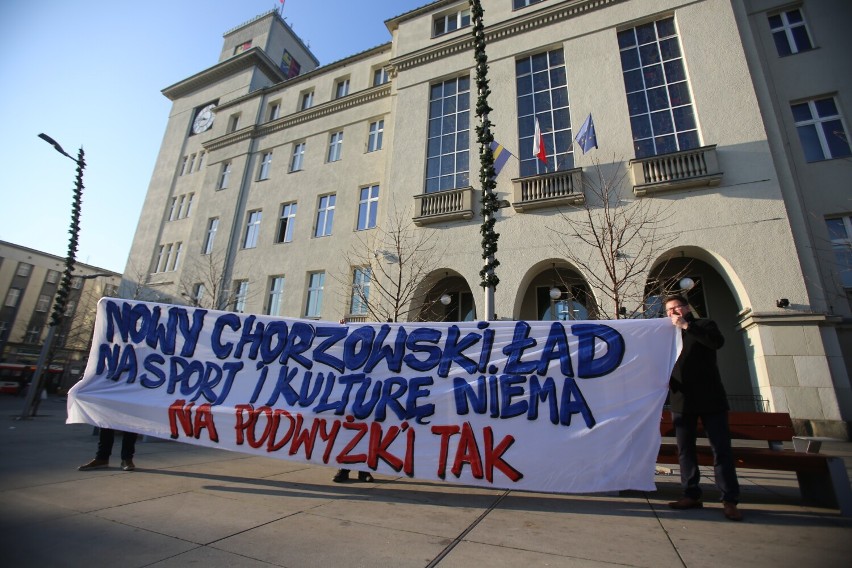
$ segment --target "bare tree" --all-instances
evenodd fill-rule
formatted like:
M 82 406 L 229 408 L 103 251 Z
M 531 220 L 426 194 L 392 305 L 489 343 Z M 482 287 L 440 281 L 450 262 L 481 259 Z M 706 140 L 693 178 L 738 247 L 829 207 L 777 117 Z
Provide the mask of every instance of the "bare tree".
M 627 173 L 623 168 L 613 168 L 609 174 L 595 160 L 591 179 L 584 177 L 585 202 L 560 213 L 560 224 L 551 227 L 553 242 L 559 253 L 583 272 L 594 292 L 588 300 L 592 305 L 587 306 L 590 312 L 604 319 L 634 317 L 644 311 L 648 296 L 670 293 L 671 282 L 679 278 L 663 265 L 655 266 L 662 254 L 670 248 L 677 238 L 677 233 L 671 232 L 671 213 L 668 207 L 651 198 L 625 199 L 620 195 Z
M 443 252 L 437 247 L 434 230 L 413 227 L 410 211 L 400 211 L 394 204 L 392 213 L 388 218 L 388 228 L 378 227 L 356 235 L 357 241 L 343 255 L 346 266 L 339 272 L 331 274 L 332 278 L 339 283 L 348 309 L 350 300 L 370 320 L 379 322 L 411 320 L 413 314 L 421 312 L 426 303 L 414 301 L 419 284 L 430 277 L 437 267 Z
M 121 286 L 118 294 L 120 298 L 144 301 L 159 302 L 164 300 L 164 294 L 148 286 L 149 278 L 149 272 L 131 261 L 130 262 L 123 276 Z
M 230 283 L 224 281 L 225 273 L 225 256 L 223 251 L 214 252 L 207 254 L 187 257 L 179 280 L 176 300 L 193 306 L 207 309 L 228 310 L 234 310 L 238 301 L 246 302 L 257 295 L 258 290 L 254 289 L 241 294 L 237 289 L 230 287 L 242 281 L 236 279 Z

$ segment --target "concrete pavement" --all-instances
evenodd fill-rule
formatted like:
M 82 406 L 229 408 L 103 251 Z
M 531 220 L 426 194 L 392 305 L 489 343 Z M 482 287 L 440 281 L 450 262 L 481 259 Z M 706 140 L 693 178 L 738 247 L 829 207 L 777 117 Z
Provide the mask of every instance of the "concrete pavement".
M 35 567 L 259 567 L 431 567 L 450 568 L 523 566 L 642 567 L 849 567 L 852 561 L 852 519 L 839 515 L 839 511 L 802 504 L 794 473 L 741 470 L 743 523 L 725 521 L 711 477 L 705 476 L 705 509 L 673 512 L 665 503 L 680 496 L 676 476 L 657 476 L 657 492 L 625 492 L 619 495 L 558 495 L 484 489 L 377 475 L 375 483 L 332 483 L 334 469 L 150 439 L 137 444 L 136 471 L 124 473 L 119 467 L 117 438 L 110 469 L 79 473 L 76 468 L 93 457 L 97 440 L 90 425 L 65 425 L 65 400 L 54 396 L 42 402 L 37 418 L 17 421 L 25 400 L 0 394 L 0 567 Z M 823 453 L 845 456 L 848 468 L 852 463 L 852 443 L 823 443 Z

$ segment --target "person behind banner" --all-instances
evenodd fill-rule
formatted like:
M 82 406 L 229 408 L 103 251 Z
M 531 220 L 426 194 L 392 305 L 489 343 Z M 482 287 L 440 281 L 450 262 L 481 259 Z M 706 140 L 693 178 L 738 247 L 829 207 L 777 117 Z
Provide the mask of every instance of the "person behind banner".
M 739 486 L 732 453 L 728 419 L 729 406 L 717 363 L 717 351 L 724 345 L 724 339 L 716 323 L 711 319 L 696 319 L 685 297 L 680 294 L 666 297 L 664 302 L 666 313 L 673 325 L 680 329 L 683 345 L 670 377 L 670 403 L 677 444 L 683 497 L 668 504 L 673 509 L 681 510 L 703 508 L 696 448 L 698 419 L 702 423 L 714 455 L 714 470 L 716 487 L 720 490 L 724 516 L 729 520 L 740 521 L 743 517 L 737 507 L 739 499 Z
M 103 469 L 109 467 L 109 460 L 112 450 L 116 431 L 108 428 L 99 428 L 99 440 L 96 455 L 94 459 L 78 468 L 79 471 L 86 471 L 98 469 Z M 135 446 L 138 434 L 130 432 L 122 432 L 121 461 L 121 468 L 125 471 L 131 471 L 135 469 L 135 465 L 133 459 L 135 452 Z

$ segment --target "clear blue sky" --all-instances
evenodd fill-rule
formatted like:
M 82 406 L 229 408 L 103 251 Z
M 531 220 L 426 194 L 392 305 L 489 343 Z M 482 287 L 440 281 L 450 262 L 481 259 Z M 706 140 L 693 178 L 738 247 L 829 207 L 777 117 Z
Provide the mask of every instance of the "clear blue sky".
M 63 257 L 66 253 L 76 165 L 36 136 L 42 131 L 55 139 L 73 157 L 83 145 L 86 161 L 78 261 L 122 273 L 162 138 L 171 104 L 160 90 L 217 63 L 225 32 L 281 4 L 276 0 L 148 0 L 130 3 L 101 0 L 0 0 L 0 21 L 5 29 L 0 37 L 0 173 L 0 239 Z M 323 65 L 391 40 L 383 21 L 431 2 L 427 0 L 286 0 L 283 15 Z

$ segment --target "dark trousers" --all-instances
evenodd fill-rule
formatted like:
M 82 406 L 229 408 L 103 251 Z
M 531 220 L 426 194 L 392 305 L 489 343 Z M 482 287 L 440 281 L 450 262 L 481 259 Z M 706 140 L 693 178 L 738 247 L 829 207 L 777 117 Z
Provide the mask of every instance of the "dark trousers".
M 678 448 L 681 482 L 685 496 L 699 500 L 703 494 L 700 485 L 700 473 L 696 450 L 697 429 L 698 419 L 701 419 L 707 437 L 714 455 L 714 472 L 716 485 L 722 495 L 722 501 L 738 503 L 739 495 L 739 486 L 732 454 L 727 412 L 714 413 L 682 414 L 673 412 L 672 414 Z
M 107 460 L 111 455 L 114 442 L 115 430 L 104 428 L 99 428 L 99 441 L 96 455 L 96 459 Z M 135 453 L 135 446 L 137 438 L 137 433 L 123 432 L 122 435 L 121 460 L 131 460 Z

